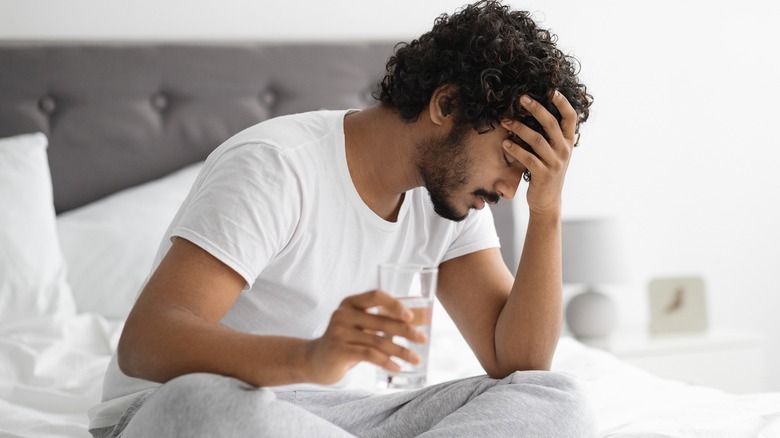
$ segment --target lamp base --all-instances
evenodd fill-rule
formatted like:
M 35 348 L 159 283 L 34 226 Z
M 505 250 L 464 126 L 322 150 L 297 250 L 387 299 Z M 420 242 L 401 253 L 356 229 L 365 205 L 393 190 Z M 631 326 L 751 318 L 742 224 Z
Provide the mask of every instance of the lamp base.
M 566 306 L 565 315 L 566 322 L 569 329 L 576 338 L 593 340 L 607 337 L 613 330 L 616 324 L 617 318 L 617 314 L 616 307 L 610 298 L 604 294 L 588 288 L 587 291 L 576 296 L 571 299 Z

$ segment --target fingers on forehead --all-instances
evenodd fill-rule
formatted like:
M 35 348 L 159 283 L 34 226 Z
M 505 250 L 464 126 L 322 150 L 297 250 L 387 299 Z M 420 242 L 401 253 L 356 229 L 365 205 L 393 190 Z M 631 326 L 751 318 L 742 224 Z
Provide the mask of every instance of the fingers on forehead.
M 548 137 L 542 122 L 550 122 L 553 117 L 562 127 L 567 126 L 571 126 L 571 136 L 578 123 L 579 115 L 563 93 L 555 89 L 551 89 L 542 100 L 533 99 L 529 109 L 521 104 L 521 96 L 517 99 L 511 116 L 507 119 L 502 119 L 501 124 L 509 130 L 508 126 L 502 122 L 512 120 L 523 124 L 532 130 L 542 134 L 543 136 Z M 568 130 L 564 129 L 564 133 L 569 134 Z

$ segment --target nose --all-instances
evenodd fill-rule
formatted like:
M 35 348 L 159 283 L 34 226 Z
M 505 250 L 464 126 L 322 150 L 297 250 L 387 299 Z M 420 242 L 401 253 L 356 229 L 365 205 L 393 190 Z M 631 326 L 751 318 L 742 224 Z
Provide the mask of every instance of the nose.
M 495 185 L 495 189 L 501 196 L 504 200 L 512 200 L 514 197 L 519 186 L 522 173 L 518 173 L 516 169 L 513 169 L 502 176 L 502 178 L 497 181 Z

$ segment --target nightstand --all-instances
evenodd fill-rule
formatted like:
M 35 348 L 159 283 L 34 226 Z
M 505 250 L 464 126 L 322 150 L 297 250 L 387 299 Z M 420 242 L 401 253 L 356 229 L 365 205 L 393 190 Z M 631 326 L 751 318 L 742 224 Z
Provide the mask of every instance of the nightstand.
M 607 342 L 599 347 L 611 352 L 621 359 L 659 376 L 698 385 L 704 385 L 735 393 L 761 392 L 766 390 L 766 375 L 763 337 L 760 333 L 746 330 L 718 330 L 714 329 L 699 333 L 654 335 L 644 332 L 626 332 L 612 335 Z

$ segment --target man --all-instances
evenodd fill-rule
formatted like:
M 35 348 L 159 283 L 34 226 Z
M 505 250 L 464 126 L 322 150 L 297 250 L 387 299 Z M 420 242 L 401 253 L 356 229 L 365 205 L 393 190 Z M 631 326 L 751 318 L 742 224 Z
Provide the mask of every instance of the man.
M 170 240 L 161 245 L 153 272 L 131 312 L 105 379 L 104 402 L 89 412 L 94 436 L 394 436 L 588 436 L 593 426 L 570 379 L 548 371 L 561 328 L 561 191 L 579 124 L 587 119 L 591 98 L 575 76 L 575 60 L 559 52 L 550 33 L 537 27 L 526 14 L 487 0 L 439 18 L 431 32 L 395 51 L 378 92 L 379 104 L 362 111 L 322 111 L 278 118 L 256 125 L 232 137 L 212 153 L 167 232 Z M 350 370 L 362 361 L 397 372 L 396 359 L 417 363 L 420 357 L 375 333 L 380 332 L 424 342 L 401 303 L 375 287 L 377 265 L 390 260 L 439 266 L 439 298 L 488 374 L 409 392 L 381 395 L 343 388 Z M 530 213 L 527 236 L 516 279 L 503 264 L 488 204 L 513 198 L 522 179 L 529 181 L 526 197 Z M 377 305 L 385 308 L 381 315 L 366 312 Z

